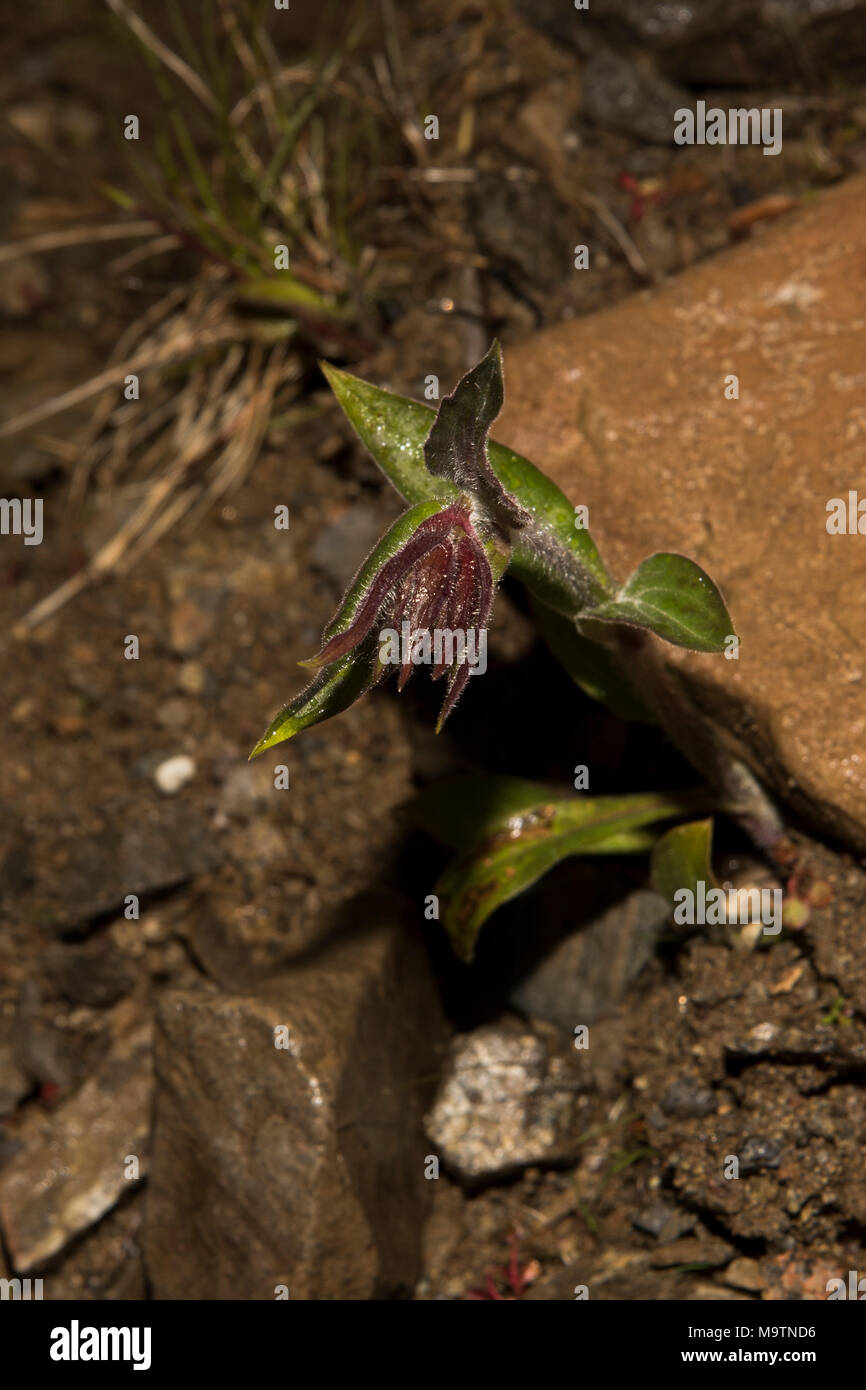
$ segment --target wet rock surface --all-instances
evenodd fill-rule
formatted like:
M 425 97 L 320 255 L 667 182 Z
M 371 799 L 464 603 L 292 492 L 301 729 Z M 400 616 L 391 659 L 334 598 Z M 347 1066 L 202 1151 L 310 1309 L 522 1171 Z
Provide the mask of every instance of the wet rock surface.
M 274 1299 L 276 1285 L 286 1285 L 291 1298 L 368 1298 L 409 1292 L 418 1274 L 420 1226 L 430 1190 L 424 1175 L 425 1146 L 420 1121 L 431 1070 L 435 1072 L 444 1028 L 421 942 L 406 924 L 372 925 L 382 910 L 371 903 L 354 924 L 354 933 L 249 996 L 231 997 L 207 990 L 167 996 L 159 1012 L 156 1052 L 157 1092 L 154 1158 L 147 1200 L 145 1247 L 149 1275 L 155 1298 Z
M 828 535 L 826 505 L 862 478 L 866 448 L 861 397 L 866 380 L 859 368 L 866 337 L 860 285 L 866 234 L 861 213 L 866 183 L 858 177 L 822 195 L 812 206 L 756 240 L 595 317 L 560 326 L 511 354 L 508 369 L 509 396 L 495 433 L 550 473 L 574 502 L 588 505 L 592 533 L 614 575 L 626 577 L 641 559 L 659 549 L 681 550 L 706 567 L 724 593 L 742 644 L 737 662 L 680 652 L 670 656 L 707 715 L 723 726 L 781 796 L 832 833 L 861 848 L 866 846 L 866 764 L 862 750 L 866 723 L 866 639 L 853 616 L 865 566 L 859 535 Z M 739 380 L 739 399 L 725 399 L 726 378 Z

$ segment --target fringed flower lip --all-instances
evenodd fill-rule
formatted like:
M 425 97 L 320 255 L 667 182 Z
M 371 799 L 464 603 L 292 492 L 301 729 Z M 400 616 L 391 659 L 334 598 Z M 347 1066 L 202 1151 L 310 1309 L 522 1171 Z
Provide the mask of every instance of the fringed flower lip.
M 301 665 L 319 668 L 336 661 L 357 648 L 374 629 L 403 630 L 409 634 L 400 665 L 399 688 L 404 686 L 412 672 L 411 648 L 418 638 L 427 635 L 432 643 L 435 633 L 458 632 L 476 642 L 489 623 L 497 578 L 490 558 L 498 553 L 496 541 L 483 540 L 473 516 L 472 499 L 466 495 L 423 518 L 374 574 L 346 628 L 327 637 L 340 617 L 335 618 L 319 654 Z M 439 679 L 448 671 L 447 689 L 437 727 L 441 727 L 466 685 L 473 669 L 465 657 L 465 643 L 461 659 L 445 660 L 441 655 L 432 668 L 432 679 Z M 380 662 L 375 678 L 379 679 L 387 672 Z M 441 641 L 435 649 L 441 653 Z

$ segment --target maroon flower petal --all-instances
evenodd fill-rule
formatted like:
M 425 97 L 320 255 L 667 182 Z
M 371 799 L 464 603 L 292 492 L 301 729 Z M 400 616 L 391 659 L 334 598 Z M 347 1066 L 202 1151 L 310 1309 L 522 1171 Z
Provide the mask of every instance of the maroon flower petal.
M 361 602 L 350 626 L 327 641 L 317 656 L 303 665 L 320 666 L 340 658 L 359 644 L 372 628 L 385 601 L 402 577 L 448 535 L 456 524 L 469 523 L 465 510 L 457 504 L 445 508 L 420 524 L 406 543 L 379 570 Z

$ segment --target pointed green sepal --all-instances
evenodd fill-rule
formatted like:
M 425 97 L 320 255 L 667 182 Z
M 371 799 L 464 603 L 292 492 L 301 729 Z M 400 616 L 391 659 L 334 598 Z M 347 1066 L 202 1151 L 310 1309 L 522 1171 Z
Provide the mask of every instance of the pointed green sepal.
M 370 640 L 361 647 L 323 668 L 305 688 L 279 711 L 249 756 L 251 760 L 275 745 L 290 739 L 303 730 L 341 713 L 357 700 L 375 681 L 377 672 L 375 640 Z

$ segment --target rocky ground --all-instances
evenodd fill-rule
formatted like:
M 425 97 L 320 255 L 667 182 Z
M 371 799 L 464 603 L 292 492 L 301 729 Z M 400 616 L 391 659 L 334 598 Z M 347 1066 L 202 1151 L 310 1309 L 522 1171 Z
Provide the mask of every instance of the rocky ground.
M 590 505 L 593 531 L 617 572 L 653 548 L 685 548 L 720 580 L 745 638 L 739 666 L 688 656 L 679 668 L 693 694 L 773 786 L 789 816 L 795 882 L 820 886 L 808 922 L 756 952 L 673 933 L 640 865 L 566 864 L 494 920 L 472 969 L 457 967 L 422 905 L 442 861 L 406 813 L 414 791 L 445 772 L 480 768 L 569 784 L 571 767 L 590 758 L 596 790 L 637 790 L 691 779 L 661 738 L 603 715 L 578 694 L 539 644 L 516 589 L 498 604 L 489 672 L 436 740 L 430 686 L 384 691 L 252 765 L 246 754 L 297 679 L 358 560 L 398 509 L 311 373 L 307 416 L 269 436 L 245 486 L 199 520 L 170 532 L 139 565 L 92 588 L 24 638 L 11 633 L 22 614 L 76 570 L 131 501 L 121 485 L 66 510 L 68 448 L 89 420 L 88 406 L 2 442 L 2 493 L 45 496 L 46 543 L 0 540 L 4 697 L 0 805 L 0 1273 L 43 1274 L 47 1298 L 304 1298 L 575 1298 L 824 1298 L 828 1279 L 866 1268 L 864 843 L 862 561 L 856 536 L 826 537 L 824 504 L 863 477 L 863 203 L 866 124 L 863 6 L 793 3 L 783 44 L 770 6 L 752 7 L 745 51 L 740 8 L 692 4 L 648 28 L 643 5 L 615 0 L 578 31 L 559 5 L 475 6 L 444 1 L 401 17 L 403 49 L 420 106 L 438 111 L 442 136 L 430 163 L 464 174 L 442 180 L 390 173 L 373 219 L 383 313 L 373 343 L 351 369 L 415 396 L 431 371 L 449 385 L 496 330 L 506 345 L 507 408 L 496 434 L 553 473 L 572 499 Z M 0 34 L 4 105 L 13 115 L 0 155 L 10 194 L 2 240 L 106 215 L 93 181 L 122 178 L 121 155 L 107 135 L 112 110 L 151 100 L 132 54 L 121 60 L 95 4 L 91 23 L 44 2 Z M 103 250 L 85 247 L 0 265 L 0 404 L 5 419 L 98 371 L 145 291 L 106 271 Z M 748 106 L 768 92 L 786 113 L 784 151 L 673 149 L 659 113 L 697 97 Z M 747 849 L 723 824 L 719 843 L 735 873 Z M 572 268 L 578 243 L 592 247 L 591 272 Z M 740 401 L 723 399 L 726 373 L 740 373 Z M 289 531 L 272 526 L 277 505 L 291 507 Z

